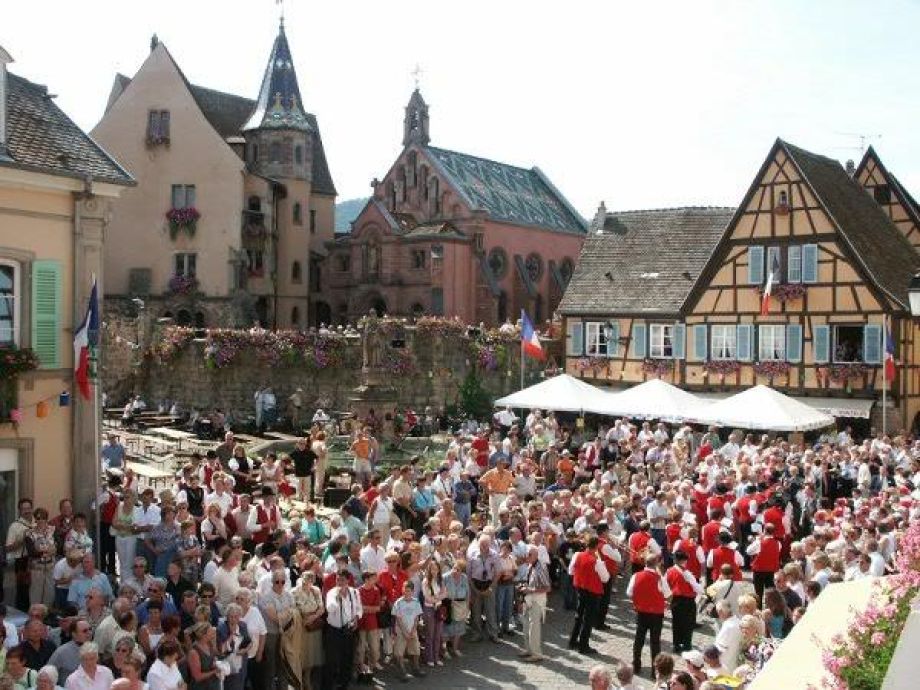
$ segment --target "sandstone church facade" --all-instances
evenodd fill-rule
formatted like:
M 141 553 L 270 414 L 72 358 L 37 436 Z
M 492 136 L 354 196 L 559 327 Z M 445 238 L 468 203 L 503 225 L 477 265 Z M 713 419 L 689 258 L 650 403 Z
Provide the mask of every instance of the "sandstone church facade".
M 403 149 L 382 180 L 373 180 L 373 195 L 348 232 L 331 243 L 328 264 L 329 295 L 335 322 L 351 321 L 372 309 L 395 316 L 416 317 L 427 314 L 457 316 L 468 322 L 494 324 L 516 319 L 523 308 L 536 323 L 549 319 L 558 304 L 574 268 L 587 229 L 584 220 L 538 168 L 522 168 L 432 146 L 430 142 L 428 106 L 417 88 L 405 109 Z
M 299 328 L 330 319 L 322 278 L 322 262 L 333 235 L 335 192 L 316 118 L 305 110 L 283 21 L 271 52 L 256 101 L 190 84 L 164 44 L 153 38 L 150 53 L 133 78 L 117 74 L 104 115 L 91 134 L 137 178 L 137 185 L 115 203 L 112 220 L 113 240 L 104 247 L 109 303 L 128 305 L 132 298 L 143 299 L 149 316 L 170 316 L 181 324 L 201 326 L 250 326 L 257 322 L 266 327 Z

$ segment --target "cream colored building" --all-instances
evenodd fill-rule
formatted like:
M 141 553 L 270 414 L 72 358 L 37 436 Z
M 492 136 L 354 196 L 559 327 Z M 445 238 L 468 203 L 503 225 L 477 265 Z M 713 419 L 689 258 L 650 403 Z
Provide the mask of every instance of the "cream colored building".
M 335 192 L 315 117 L 305 111 L 283 23 L 272 49 L 256 101 L 190 84 L 163 43 L 153 39 L 150 53 L 133 78 L 117 75 L 104 115 L 91 134 L 135 174 L 138 184 L 116 203 L 111 224 L 122 241 L 107 244 L 105 254 L 109 296 L 114 299 L 143 298 L 150 316 L 171 316 L 181 324 L 249 326 L 256 320 L 269 327 L 302 327 L 330 319 L 319 268 L 325 255 L 325 243 L 333 238 Z
M 72 399 L 68 406 L 60 406 L 60 393 L 73 391 L 73 329 L 85 312 L 94 273 L 101 287 L 104 276 L 102 249 L 111 203 L 133 182 L 132 177 L 58 108 L 46 88 L 6 71 L 10 56 L 0 47 L 0 356 L 28 347 L 35 352 L 40 360 L 39 369 L 0 381 L 0 533 L 5 534 L 9 520 L 14 519 L 17 500 L 27 496 L 54 513 L 61 498 L 73 496 L 79 510 L 89 511 L 94 485 L 96 427 L 91 403 Z M 39 417 L 38 402 L 47 402 L 47 416 Z M 10 420 L 21 415 L 18 425 Z

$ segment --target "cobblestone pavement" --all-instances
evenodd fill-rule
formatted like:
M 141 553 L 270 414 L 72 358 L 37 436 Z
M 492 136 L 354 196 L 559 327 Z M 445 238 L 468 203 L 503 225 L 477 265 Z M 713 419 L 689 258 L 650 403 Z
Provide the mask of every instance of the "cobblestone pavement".
M 400 683 L 389 670 L 379 675 L 378 687 L 419 687 L 452 690 L 470 689 L 491 690 L 514 688 L 547 690 L 559 688 L 586 688 L 589 669 L 596 664 L 605 664 L 614 671 L 621 661 L 631 665 L 634 616 L 631 605 L 622 593 L 627 581 L 621 577 L 617 585 L 620 591 L 614 593 L 608 620 L 610 631 L 593 631 L 591 644 L 600 652 L 595 656 L 584 656 L 567 648 L 569 634 L 574 618 L 574 612 L 563 611 L 561 597 L 551 595 L 544 630 L 543 648 L 546 660 L 539 664 L 523 662 L 518 657 L 523 638 L 520 634 L 504 638 L 497 644 L 486 641 L 475 643 L 464 640 L 461 650 L 464 655 L 461 659 L 446 659 L 444 667 L 426 668 L 428 675 L 423 679 L 413 679 L 407 684 Z M 712 642 L 715 630 L 707 623 L 694 632 L 693 645 L 698 649 Z M 643 677 L 637 679 L 637 687 L 652 689 L 654 684 L 649 679 L 651 661 L 647 642 L 643 656 Z M 670 619 L 666 617 L 662 638 L 662 652 L 671 653 Z M 683 668 L 683 662 L 678 659 L 677 668 Z

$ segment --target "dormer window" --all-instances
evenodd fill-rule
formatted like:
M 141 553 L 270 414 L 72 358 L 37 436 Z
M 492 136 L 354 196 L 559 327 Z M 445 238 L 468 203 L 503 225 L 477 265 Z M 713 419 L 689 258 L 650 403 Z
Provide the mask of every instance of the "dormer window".
M 779 206 L 788 206 L 788 197 L 787 192 L 783 190 L 779 192 Z
M 147 132 L 146 141 L 149 146 L 168 145 L 170 140 L 170 112 L 167 110 L 149 110 L 148 115 Z

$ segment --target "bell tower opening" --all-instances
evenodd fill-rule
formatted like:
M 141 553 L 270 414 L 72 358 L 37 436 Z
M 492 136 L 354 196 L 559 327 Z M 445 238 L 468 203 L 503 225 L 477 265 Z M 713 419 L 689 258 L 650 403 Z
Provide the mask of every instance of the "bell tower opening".
M 430 141 L 428 107 L 417 87 L 411 96 L 405 112 L 403 145 L 417 144 L 425 147 Z

